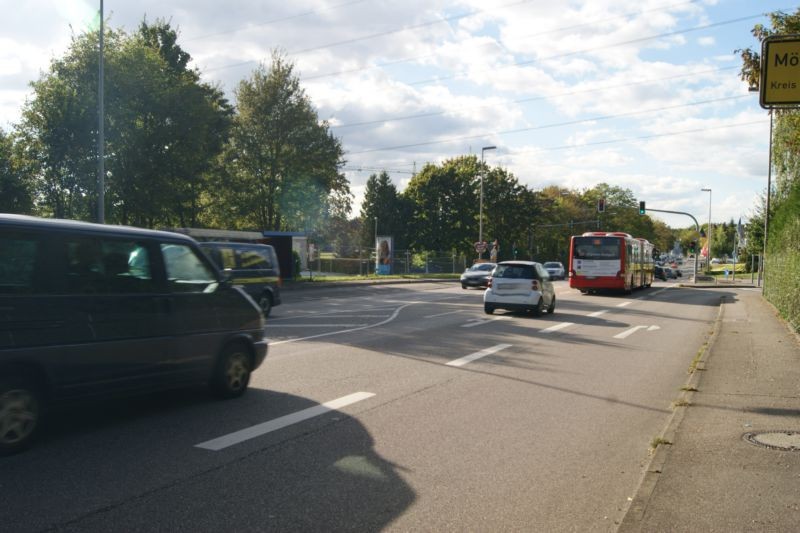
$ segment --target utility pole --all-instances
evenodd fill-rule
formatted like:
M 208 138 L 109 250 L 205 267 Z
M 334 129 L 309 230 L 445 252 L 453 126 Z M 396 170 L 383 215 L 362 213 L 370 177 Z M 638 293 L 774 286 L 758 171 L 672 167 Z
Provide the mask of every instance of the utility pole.
M 104 176 L 105 172 L 104 167 L 104 15 L 103 0 L 100 0 L 99 50 L 98 94 L 98 144 L 97 148 L 98 156 L 98 176 L 97 180 L 98 194 L 98 209 L 97 213 L 98 223 L 105 224 L 104 196 Z

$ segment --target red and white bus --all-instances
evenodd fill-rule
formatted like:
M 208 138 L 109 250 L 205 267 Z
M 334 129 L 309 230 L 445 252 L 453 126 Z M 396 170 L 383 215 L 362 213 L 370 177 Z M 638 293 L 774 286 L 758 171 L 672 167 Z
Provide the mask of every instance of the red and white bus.
M 569 270 L 570 287 L 578 289 L 583 293 L 593 293 L 599 290 L 619 290 L 627 292 L 640 288 L 650 287 L 653 281 L 654 268 L 653 245 L 645 239 L 633 237 L 627 233 L 617 232 L 588 232 L 581 235 L 572 237 L 570 245 Z

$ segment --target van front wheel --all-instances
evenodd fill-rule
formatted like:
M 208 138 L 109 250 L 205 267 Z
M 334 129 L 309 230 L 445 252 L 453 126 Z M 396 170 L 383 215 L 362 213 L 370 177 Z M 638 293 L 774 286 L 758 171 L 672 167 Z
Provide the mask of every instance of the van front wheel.
M 41 408 L 42 404 L 38 389 L 28 379 L 13 377 L 0 379 L 0 456 L 19 452 L 29 447 L 38 431 L 41 421 L 42 412 Z
M 211 384 L 212 391 L 220 398 L 234 398 L 242 395 L 248 387 L 252 368 L 251 355 L 242 343 L 237 343 L 226 346 L 219 359 Z

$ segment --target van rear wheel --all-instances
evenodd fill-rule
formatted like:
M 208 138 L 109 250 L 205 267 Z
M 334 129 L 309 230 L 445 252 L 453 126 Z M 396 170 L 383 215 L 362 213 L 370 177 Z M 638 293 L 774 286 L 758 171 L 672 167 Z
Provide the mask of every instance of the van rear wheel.
M 249 352 L 243 344 L 237 343 L 226 346 L 218 361 L 211 383 L 212 393 L 221 398 L 234 398 L 242 395 L 248 387 L 252 368 L 252 359 Z
M 38 388 L 27 378 L 10 376 L 12 377 L 0 379 L 0 456 L 19 452 L 30 446 L 36 435 L 41 424 L 42 410 L 42 399 Z

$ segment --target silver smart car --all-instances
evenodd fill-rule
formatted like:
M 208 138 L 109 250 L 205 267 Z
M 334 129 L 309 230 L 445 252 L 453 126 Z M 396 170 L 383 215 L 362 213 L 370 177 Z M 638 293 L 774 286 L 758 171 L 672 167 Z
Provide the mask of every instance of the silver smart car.
M 484 309 L 487 314 L 491 314 L 497 309 L 505 309 L 515 311 L 524 311 L 539 317 L 543 312 L 553 313 L 556 305 L 556 298 L 554 289 L 548 273 L 540 263 L 525 261 L 507 261 L 498 263 L 491 276 L 488 287 L 484 295 Z

